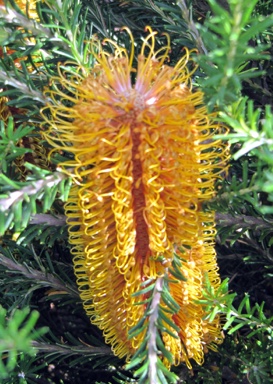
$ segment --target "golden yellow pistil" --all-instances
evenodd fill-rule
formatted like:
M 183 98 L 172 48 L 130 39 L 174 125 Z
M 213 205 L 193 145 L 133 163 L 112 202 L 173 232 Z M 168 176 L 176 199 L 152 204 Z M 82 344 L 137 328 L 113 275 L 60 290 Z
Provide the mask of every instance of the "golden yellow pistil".
M 212 141 L 213 136 L 220 131 L 219 125 L 213 123 L 202 103 L 203 95 L 200 91 L 192 92 L 189 72 L 186 66 L 189 58 L 188 50 L 173 68 L 166 64 L 170 47 L 169 37 L 165 47 L 155 52 L 155 33 L 148 27 L 148 35 L 144 40 L 137 62 L 137 69 L 134 65 L 134 42 L 132 37 L 131 52 L 111 41 L 106 40 L 115 50 L 115 54 L 109 54 L 96 42 L 91 43 L 91 51 L 96 61 L 95 68 L 72 71 L 70 62 L 53 81 L 52 89 L 49 94 L 53 102 L 43 112 L 48 127 L 45 137 L 54 148 L 72 153 L 75 158 L 60 164 L 64 171 L 73 177 L 74 183 L 66 208 L 76 277 L 84 307 L 92 322 L 102 329 L 106 340 L 118 356 L 130 356 L 141 345 L 144 336 L 142 332 L 128 341 L 128 332 L 143 316 L 146 305 L 139 305 L 146 297 L 131 295 L 140 291 L 142 282 L 161 276 L 172 263 L 175 253 L 183 259 L 181 271 L 188 281 L 170 282 L 170 293 L 181 308 L 175 315 L 168 315 L 180 329 L 176 338 L 167 333 L 162 335 L 164 342 L 173 355 L 175 364 L 185 361 L 190 367 L 189 358 L 193 358 L 199 363 L 203 363 L 204 343 L 218 344 L 222 338 L 218 318 L 209 326 L 203 322 L 204 308 L 196 301 L 201 299 L 205 274 L 215 288 L 220 284 L 214 249 L 215 226 L 213 213 L 201 211 L 201 203 L 214 195 L 214 181 L 223 170 L 228 151 L 220 141 Z M 134 72 L 135 82 L 131 80 Z

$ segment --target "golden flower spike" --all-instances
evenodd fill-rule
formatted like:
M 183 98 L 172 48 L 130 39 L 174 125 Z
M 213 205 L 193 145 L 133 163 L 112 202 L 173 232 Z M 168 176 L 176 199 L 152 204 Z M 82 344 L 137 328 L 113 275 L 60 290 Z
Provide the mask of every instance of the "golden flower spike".
M 229 149 L 220 141 L 212 141 L 213 136 L 222 130 L 213 120 L 202 103 L 203 95 L 200 91 L 193 92 L 191 88 L 191 74 L 187 68 L 190 52 L 185 49 L 185 54 L 173 68 L 167 65 L 170 43 L 168 35 L 166 46 L 155 52 L 156 33 L 149 28 L 135 66 L 134 41 L 129 30 L 125 27 L 131 38 L 131 52 L 109 40 L 104 41 L 112 47 L 113 55 L 102 49 L 100 42 L 91 42 L 91 50 L 96 62 L 95 66 L 86 75 L 86 69 L 75 71 L 69 62 L 64 69 L 60 67 L 58 78 L 54 79 L 52 89 L 49 93 L 52 103 L 43 112 L 48 129 L 44 136 L 55 149 L 74 153 L 74 159 L 60 164 L 64 171 L 73 177 L 74 181 L 66 207 L 76 277 L 84 307 L 92 322 L 99 327 L 116 355 L 129 358 L 140 346 L 144 336 L 143 331 L 129 340 L 128 333 L 144 315 L 145 304 L 139 305 L 145 298 L 131 294 L 141 291 L 143 282 L 162 276 L 173 262 L 174 256 L 183 258 L 181 273 L 186 277 L 187 281 L 169 282 L 170 293 L 181 309 L 174 315 L 168 314 L 180 330 L 175 337 L 168 333 L 162 335 L 166 347 L 173 355 L 175 364 L 185 361 L 190 368 L 189 358 L 193 358 L 199 363 L 203 363 L 204 345 L 221 343 L 220 319 L 216 317 L 213 323 L 207 324 L 203 321 L 204 307 L 195 301 L 201 299 L 205 276 L 209 278 L 211 285 L 216 289 L 220 284 L 214 249 L 215 225 L 213 213 L 201 211 L 201 203 L 213 196 L 215 179 L 223 172 Z

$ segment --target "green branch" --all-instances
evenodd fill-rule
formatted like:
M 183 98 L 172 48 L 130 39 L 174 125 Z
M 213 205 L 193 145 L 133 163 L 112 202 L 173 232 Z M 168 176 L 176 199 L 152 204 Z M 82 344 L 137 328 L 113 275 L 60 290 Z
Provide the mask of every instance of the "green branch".
M 21 274 L 28 279 L 38 282 L 40 286 L 45 286 L 53 288 L 58 291 L 65 292 L 71 296 L 78 298 L 79 296 L 77 288 L 63 283 L 61 280 L 55 277 L 51 274 L 47 272 L 42 272 L 34 269 L 29 266 L 25 266 L 7 257 L 0 253 L 0 266 L 7 268 L 8 270 L 17 272 Z
M 40 353 L 44 353 L 55 354 L 66 356 L 77 355 L 87 355 L 85 356 L 102 355 L 110 356 L 114 354 L 109 347 L 96 347 L 89 345 L 78 345 L 76 346 L 64 344 L 61 345 L 57 343 L 55 344 L 43 343 L 45 342 L 32 341 L 32 346 L 37 349 Z
M 151 302 L 149 311 L 151 314 L 149 319 L 148 332 L 149 337 L 147 342 L 148 356 L 149 361 L 148 376 L 150 384 L 158 384 L 158 352 L 157 347 L 158 327 L 158 322 L 160 305 L 163 287 L 164 281 L 164 277 L 159 277 L 156 281 Z
M 66 216 L 64 215 L 60 215 L 54 216 L 50 214 L 38 214 L 34 215 L 31 215 L 30 220 L 30 224 L 56 226 L 62 226 L 66 225 Z
M 8 74 L 5 70 L 0 70 L 0 82 L 4 85 L 8 85 L 18 90 L 22 93 L 22 97 L 21 95 L 20 98 L 24 97 L 28 97 L 41 103 L 44 105 L 48 103 L 49 103 L 50 100 L 44 96 L 44 95 L 41 91 L 31 89 L 28 85 L 15 79 L 15 74 L 10 72 Z
M 39 177 L 39 179 L 22 183 L 13 181 L 3 174 L 0 174 L 0 186 L 2 183 L 2 193 L 0 196 L 0 234 L 5 232 L 8 228 L 12 228 L 14 224 L 15 231 L 20 231 L 26 227 L 30 221 L 31 215 L 36 214 L 38 208 L 40 211 L 45 212 L 50 209 L 57 196 L 64 201 L 67 199 L 70 190 L 71 180 L 64 174 L 60 172 L 51 173 L 48 171 L 38 168 L 31 164 L 24 164 L 30 170 Z M 39 203 L 37 207 L 37 200 L 39 200 Z
M 228 214 L 216 213 L 216 223 L 224 227 L 229 226 L 233 226 L 237 229 L 243 228 L 247 228 L 251 229 L 254 228 L 258 230 L 259 229 L 271 229 L 272 231 L 273 224 L 273 220 L 266 220 L 262 218 L 258 217 L 243 215 L 234 216 L 230 214 Z
M 187 24 L 189 31 L 193 38 L 199 53 L 208 55 L 208 52 L 203 41 L 197 28 L 196 27 L 195 23 L 193 22 L 189 8 L 187 5 L 185 0 L 177 0 L 177 5 L 181 8 L 182 14 L 184 20 Z
M 17 191 L 11 192 L 8 197 L 0 199 L 0 211 L 6 211 L 10 209 L 15 205 L 23 201 L 28 201 L 30 196 L 42 194 L 46 188 L 47 189 L 54 187 L 57 184 L 67 179 L 67 176 L 59 172 L 55 172 L 54 174 L 47 176 L 43 179 L 32 182 L 28 185 Z M 1 174 L 2 178 L 5 176 Z

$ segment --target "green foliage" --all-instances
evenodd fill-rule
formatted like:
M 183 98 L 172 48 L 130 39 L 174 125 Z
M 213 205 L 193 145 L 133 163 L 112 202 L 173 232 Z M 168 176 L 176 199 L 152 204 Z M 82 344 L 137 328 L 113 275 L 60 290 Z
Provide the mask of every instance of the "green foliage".
M 14 160 L 18 157 L 22 156 L 27 153 L 32 151 L 26 148 L 18 147 L 18 144 L 22 138 L 30 134 L 35 127 L 29 127 L 19 126 L 15 131 L 14 129 L 13 122 L 12 118 L 9 118 L 6 128 L 2 120 L 0 123 L 0 171 L 6 175 L 8 171 L 8 165 Z
M 273 202 L 273 186 L 272 188 L 273 175 L 273 115 L 271 111 L 271 107 L 267 105 L 264 110 L 254 108 L 254 104 L 252 100 L 247 100 L 247 98 L 243 98 L 236 103 L 231 105 L 230 111 L 220 113 L 220 117 L 222 121 L 232 128 L 232 131 L 223 139 L 227 139 L 232 144 L 240 145 L 240 149 L 235 152 L 233 156 L 235 160 L 246 154 L 250 154 L 256 158 L 258 166 L 257 173 L 255 179 L 255 187 L 256 191 L 264 192 L 268 194 L 267 198 L 269 202 Z M 273 213 L 273 207 L 269 205 L 265 204 L 259 209 L 262 214 L 269 213 Z
M 264 302 L 262 305 L 256 304 L 251 308 L 250 300 L 247 294 L 241 302 L 237 310 L 229 310 L 227 313 L 226 322 L 224 326 L 224 330 L 228 330 L 228 334 L 232 334 L 240 329 L 245 326 L 249 327 L 252 331 L 246 336 L 250 338 L 258 333 L 261 334 L 264 332 L 268 333 L 270 337 L 272 337 L 273 329 L 273 315 L 268 319 L 264 313 Z M 231 327 L 234 322 L 237 325 Z
M 12 118 L 9 118 L 6 125 L 1 121 L 0 144 L 0 200 L 0 235 L 3 235 L 7 229 L 13 228 L 15 232 L 19 232 L 27 226 L 31 218 L 31 215 L 50 210 L 56 198 L 57 197 L 65 201 L 68 195 L 71 183 L 70 179 L 59 172 L 52 172 L 41 168 L 29 163 L 24 162 L 23 166 L 29 172 L 25 181 L 20 181 L 20 171 L 16 162 L 27 154 L 34 152 L 29 148 L 24 148 L 19 145 L 22 140 L 26 137 L 30 137 L 35 128 L 33 125 L 29 126 L 22 125 L 16 126 Z
M 192 378 L 186 379 L 185 383 L 189 384 L 193 383 L 200 384 L 200 382 L 215 384 L 222 384 L 223 382 L 232 383 L 253 383 L 257 384 L 268 383 L 272 383 L 272 370 L 273 366 L 272 361 L 272 340 L 266 336 L 258 337 L 259 338 L 246 339 L 243 335 L 237 334 L 233 338 L 228 336 L 223 344 L 219 349 L 218 353 L 208 356 L 205 366 L 201 367 L 193 367 L 197 374 Z
M 176 383 L 178 379 L 176 375 L 168 370 L 162 361 L 162 355 L 170 364 L 174 361 L 171 353 L 165 348 L 161 333 L 166 332 L 173 336 L 179 329 L 175 323 L 166 316 L 166 312 L 174 314 L 179 310 L 179 306 L 170 295 L 168 284 L 169 278 L 167 273 L 165 275 L 152 281 L 145 282 L 143 289 L 134 296 L 149 295 L 145 302 L 147 305 L 144 315 L 136 326 L 129 331 L 129 338 L 132 338 L 140 333 L 144 332 L 144 336 L 143 341 L 140 347 L 134 355 L 127 367 L 128 370 L 138 367 L 133 376 L 139 379 L 136 381 L 140 384 L 151 383 L 160 383 L 164 384 L 171 383 Z M 166 306 L 162 306 L 162 301 Z M 143 304 L 143 302 L 138 304 Z
M 202 55 L 198 55 L 196 59 L 206 76 L 197 81 L 205 91 L 208 106 L 212 109 L 216 105 L 221 109 L 225 109 L 225 106 L 237 100 L 242 90 L 242 82 L 246 80 L 264 74 L 257 68 L 249 68 L 249 63 L 254 60 L 264 60 L 269 58 L 266 52 L 268 45 L 260 43 L 256 45 L 250 44 L 252 39 L 267 31 L 273 24 L 273 16 L 264 17 L 260 15 L 252 16 L 252 13 L 258 0 L 230 0 L 229 3 L 230 10 L 221 7 L 216 0 L 208 0 L 214 15 L 205 21 L 203 25 L 199 27 L 203 41 L 208 50 L 208 54 Z
M 273 148 L 273 115 L 268 104 L 263 112 L 259 109 L 255 109 L 253 100 L 249 100 L 244 98 L 231 105 L 231 108 L 226 112 L 219 113 L 222 121 L 232 128 L 232 132 L 227 136 L 222 139 L 228 139 L 231 144 L 237 143 L 242 143 L 242 147 L 233 156 L 235 160 L 236 160 L 247 153 L 251 152 L 251 154 L 259 158 L 269 165 L 273 164 L 272 152 Z M 271 192 L 269 190 L 265 192 Z
M 53 173 L 42 169 L 30 164 L 25 163 L 25 167 L 33 172 L 32 176 L 28 176 L 27 182 L 16 182 L 9 178 L 3 174 L 0 175 L 1 200 L 0 207 L 0 234 L 3 234 L 8 228 L 14 228 L 15 232 L 18 232 L 25 228 L 30 220 L 32 215 L 38 212 L 45 212 L 49 210 L 54 202 L 57 195 L 61 200 L 66 200 L 67 198 L 71 182 L 68 178 L 61 173 L 57 172 Z M 39 209 L 37 206 L 37 200 L 39 200 Z
M 38 10 L 43 27 L 47 27 L 47 42 L 51 42 L 46 51 L 52 58 L 57 57 L 59 62 L 60 57 L 70 59 L 82 66 L 86 66 L 90 65 L 87 58 L 88 46 L 87 41 L 90 39 L 92 30 L 86 21 L 87 12 L 82 10 L 82 2 L 78 0 L 66 0 L 59 2 L 52 0 L 45 2 L 45 4 L 39 2 Z M 80 26 L 84 26 L 84 28 L 80 28 Z M 54 43 L 54 50 L 53 47 L 53 41 Z
M 221 284 L 215 292 L 213 285 L 212 287 L 208 278 L 206 278 L 205 285 L 203 293 L 203 299 L 196 302 L 203 304 L 207 314 L 204 319 L 212 322 L 218 314 L 229 313 L 233 303 L 234 298 L 236 295 L 236 293 L 228 294 L 228 279 L 225 279 Z
M 15 368 L 17 364 L 18 359 L 20 359 L 19 354 L 23 353 L 31 356 L 35 355 L 36 351 L 32 346 L 31 342 L 36 339 L 47 331 L 45 328 L 35 330 L 34 328 L 40 314 L 36 311 L 31 312 L 27 307 L 22 310 L 17 309 L 7 316 L 7 311 L 0 305 L 0 337 L 1 341 L 0 348 L 0 379 L 6 379 Z
M 22 246 L 13 241 L 6 235 L 3 239 L 3 243 L 0 247 L 0 287 L 2 302 L 8 309 L 10 315 L 20 307 L 30 307 L 39 310 L 40 316 L 37 326 L 42 327 L 46 324 L 49 328 L 46 334 L 39 334 L 39 338 L 32 339 L 31 345 L 35 351 L 35 355 L 29 357 L 24 354 L 19 356 L 16 365 L 4 383 L 11 384 L 17 383 L 24 377 L 27 383 L 34 383 L 37 378 L 43 379 L 45 373 L 50 377 L 51 369 L 53 375 L 61 374 L 58 367 L 69 365 L 71 367 L 80 367 L 82 376 L 89 377 L 89 370 L 92 369 L 94 378 L 99 378 L 103 371 L 105 378 L 117 372 L 113 365 L 118 365 L 118 359 L 113 356 L 109 347 L 105 346 L 102 336 L 91 325 L 83 310 L 75 282 L 71 263 L 64 263 L 64 253 L 61 260 L 57 258 L 61 242 L 57 239 L 50 250 L 36 241 L 29 245 Z M 67 308 L 71 308 L 60 323 L 60 318 Z M 67 260 L 71 260 L 68 250 L 66 252 Z M 37 327 L 33 327 L 33 335 Z M 80 338 L 77 332 L 80 328 Z M 56 359 L 58 363 L 55 370 Z

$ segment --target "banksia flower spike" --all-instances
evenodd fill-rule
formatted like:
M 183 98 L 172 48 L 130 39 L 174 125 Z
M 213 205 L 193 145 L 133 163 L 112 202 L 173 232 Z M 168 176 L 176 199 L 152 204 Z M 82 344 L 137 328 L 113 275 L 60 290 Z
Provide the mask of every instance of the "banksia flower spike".
M 165 312 L 160 335 L 167 351 L 171 352 L 172 358 L 163 362 L 168 366 L 184 361 L 190 366 L 189 358 L 194 358 L 199 364 L 203 362 L 204 346 L 213 346 L 222 340 L 219 317 L 207 325 L 203 319 L 206 314 L 202 305 L 197 303 L 201 298 L 206 275 L 213 287 L 217 288 L 220 284 L 214 249 L 215 225 L 213 212 L 202 212 L 201 203 L 214 195 L 214 183 L 224 169 L 228 151 L 223 142 L 211 140 L 220 130 L 219 126 L 213 123 L 203 103 L 203 94 L 199 91 L 193 92 L 191 88 L 191 73 L 187 68 L 190 53 L 186 50 L 184 55 L 174 67 L 167 65 L 170 48 L 169 36 L 165 47 L 155 51 L 156 33 L 148 27 L 148 35 L 144 40 L 135 66 L 134 42 L 132 35 L 131 53 L 111 40 L 104 41 L 112 47 L 113 54 L 108 53 L 98 42 L 91 42 L 91 50 L 96 62 L 94 68 L 75 71 L 68 62 L 66 69 L 60 69 L 59 78 L 53 79 L 52 90 L 48 92 L 52 102 L 43 112 L 48 129 L 45 133 L 46 140 L 57 150 L 74 154 L 74 158 L 59 165 L 75 180 L 66 207 L 76 277 L 84 307 L 92 322 L 99 327 L 116 355 L 129 358 L 143 343 L 146 328 L 133 332 L 146 316 L 147 305 L 153 292 L 151 284 L 166 276 L 169 294 L 176 303 L 174 311 L 168 311 L 167 300 L 159 300 L 159 305 Z

